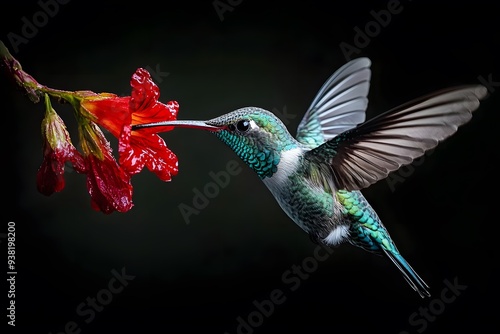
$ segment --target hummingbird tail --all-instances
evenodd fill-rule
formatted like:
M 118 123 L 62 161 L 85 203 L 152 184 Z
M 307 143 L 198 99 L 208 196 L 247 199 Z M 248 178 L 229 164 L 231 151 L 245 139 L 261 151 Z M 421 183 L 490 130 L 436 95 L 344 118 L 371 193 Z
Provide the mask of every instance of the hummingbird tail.
M 395 254 L 389 251 L 384 249 L 385 253 L 399 269 L 402 273 L 404 277 L 411 287 L 423 298 L 431 296 L 429 290 L 428 292 L 429 287 L 419 276 L 415 271 L 403 257 L 399 254 Z

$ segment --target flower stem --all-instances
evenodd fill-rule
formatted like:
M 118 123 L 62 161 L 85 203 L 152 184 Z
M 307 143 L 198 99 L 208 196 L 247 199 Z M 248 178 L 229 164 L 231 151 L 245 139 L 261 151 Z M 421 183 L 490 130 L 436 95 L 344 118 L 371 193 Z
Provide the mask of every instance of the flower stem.
M 12 58 L 12 55 L 10 53 L 7 48 L 1 40 L 0 41 L 0 56 L 2 59 L 7 58 Z
M 24 89 L 27 93 L 32 102 L 37 103 L 40 101 L 40 97 L 46 94 L 73 104 L 75 101 L 75 92 L 55 89 L 40 84 L 30 75 L 23 70 L 19 61 L 13 57 L 3 42 L 0 39 L 0 58 L 4 66 L 5 66 L 17 85 Z

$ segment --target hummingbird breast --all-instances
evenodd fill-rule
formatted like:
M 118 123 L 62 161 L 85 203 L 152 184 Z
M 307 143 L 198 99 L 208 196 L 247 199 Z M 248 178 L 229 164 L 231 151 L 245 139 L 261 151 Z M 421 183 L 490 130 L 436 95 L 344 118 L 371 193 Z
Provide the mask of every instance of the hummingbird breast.
M 342 222 L 342 217 L 340 204 L 336 199 L 333 183 L 320 183 L 313 175 L 324 172 L 312 162 L 304 158 L 305 149 L 301 147 L 282 152 L 280 162 L 277 167 L 277 171 L 272 177 L 262 180 L 271 192 L 284 212 L 301 228 L 311 236 L 313 240 L 327 242 L 329 237 L 337 243 L 342 241 L 347 235 L 347 229 Z M 328 174 L 322 177 L 327 178 L 332 177 Z

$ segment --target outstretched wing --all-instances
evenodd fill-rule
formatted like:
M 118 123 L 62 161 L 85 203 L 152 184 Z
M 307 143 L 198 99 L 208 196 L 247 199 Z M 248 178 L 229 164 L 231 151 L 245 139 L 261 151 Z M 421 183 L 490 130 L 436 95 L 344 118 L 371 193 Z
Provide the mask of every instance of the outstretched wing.
M 312 148 L 316 147 L 325 142 L 365 121 L 365 112 L 368 102 L 367 96 L 369 91 L 371 72 L 370 67 L 371 63 L 368 58 L 359 58 L 351 61 L 343 66 L 334 73 L 323 85 L 308 109 L 298 127 L 296 139 L 300 142 Z
M 307 153 L 307 158 L 316 159 L 328 163 L 332 167 L 336 185 L 339 189 L 358 190 L 366 187 L 386 177 L 391 172 L 423 155 L 425 151 L 434 147 L 441 141 L 455 133 L 458 127 L 471 119 L 473 111 L 477 109 L 481 101 L 487 94 L 487 89 L 480 85 L 472 85 L 447 89 L 415 100 L 388 111 L 340 135 Z

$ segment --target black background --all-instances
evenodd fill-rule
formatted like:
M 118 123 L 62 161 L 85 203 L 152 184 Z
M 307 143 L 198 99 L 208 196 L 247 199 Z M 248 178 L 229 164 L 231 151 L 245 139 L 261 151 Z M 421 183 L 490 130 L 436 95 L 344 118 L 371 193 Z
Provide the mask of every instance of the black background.
M 422 300 L 413 292 L 390 261 L 342 244 L 325 262 L 310 261 L 316 246 L 282 212 L 264 185 L 229 149 L 207 132 L 182 129 L 161 135 L 179 158 L 180 172 L 169 184 L 161 181 L 147 170 L 133 177 L 135 207 L 127 213 L 105 214 L 91 210 L 84 176 L 67 170 L 65 190 L 47 198 L 36 191 L 35 174 L 42 160 L 40 126 L 43 115 L 43 104 L 33 104 L 2 74 L 0 97 L 2 120 L 2 233 L 6 233 L 8 221 L 16 222 L 16 331 L 24 333 L 59 333 L 72 320 L 83 333 L 238 333 L 238 317 L 245 319 L 257 309 L 253 302 L 268 299 L 272 290 L 280 289 L 287 299 L 257 326 L 240 332 L 269 333 L 283 332 L 338 333 L 370 331 L 378 333 L 466 331 L 486 332 L 496 327 L 498 293 L 493 271 L 497 265 L 498 183 L 493 161 L 498 149 L 498 104 L 500 84 L 489 84 L 490 94 L 467 125 L 408 170 L 400 183 L 380 182 L 363 191 L 391 233 L 401 252 L 431 287 L 432 298 Z M 130 75 L 140 66 L 169 73 L 158 77 L 162 103 L 176 99 L 180 104 L 179 119 L 206 119 L 249 105 L 291 115 L 286 124 L 292 133 L 324 80 L 347 61 L 339 45 L 343 42 L 355 46 L 355 26 L 362 30 L 374 18 L 372 13 L 387 9 L 388 1 L 298 2 L 233 1 L 232 11 L 225 11 L 221 20 L 211 1 L 140 2 L 111 4 L 74 0 L 60 6 L 16 52 L 8 36 L 22 35 L 23 24 L 41 13 L 42 7 L 36 2 L 1 4 L 1 39 L 28 72 L 40 82 L 54 88 L 128 94 Z M 368 117 L 436 89 L 488 80 L 500 83 L 498 6 L 493 2 L 467 1 L 438 4 L 421 1 L 401 1 L 398 13 L 351 56 L 369 56 L 373 62 Z M 208 173 L 225 171 L 229 161 L 236 161 L 242 170 L 187 224 L 179 210 L 180 203 L 192 206 L 194 189 L 202 190 L 212 180 Z M 135 278 L 88 322 L 75 311 L 78 305 L 106 290 L 114 271 L 123 270 Z M 318 265 L 294 292 L 281 276 L 293 266 L 304 262 Z M 54 105 L 77 143 L 76 123 L 69 106 Z M 441 301 L 454 296 L 446 287 L 446 280 L 466 287 L 451 303 Z M 410 323 L 409 316 L 430 307 L 435 316 L 429 322 L 419 315 Z M 6 324 L 7 286 L 2 292 L 2 325 Z M 6 240 L 2 238 L 2 254 L 7 254 Z M 116 152 L 117 141 L 108 135 Z

